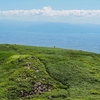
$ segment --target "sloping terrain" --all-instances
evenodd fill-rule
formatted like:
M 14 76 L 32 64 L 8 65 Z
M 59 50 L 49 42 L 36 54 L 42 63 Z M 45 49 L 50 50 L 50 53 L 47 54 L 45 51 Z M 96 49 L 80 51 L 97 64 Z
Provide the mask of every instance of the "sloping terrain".
M 4 44 L 0 44 L 0 100 L 100 100 L 100 54 L 98 54 L 87 52 L 82 51 L 70 50 L 55 48 L 46 48 L 42 47 L 28 46 Z

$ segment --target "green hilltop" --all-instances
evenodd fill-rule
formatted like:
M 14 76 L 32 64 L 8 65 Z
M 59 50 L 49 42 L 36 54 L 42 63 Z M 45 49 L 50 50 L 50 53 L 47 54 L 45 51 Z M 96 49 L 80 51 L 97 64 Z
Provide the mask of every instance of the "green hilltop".
M 75 50 L 71 50 L 56 48 L 38 47 L 34 46 L 30 46 L 5 44 L 0 44 L 0 100 L 100 100 L 100 54 L 92 53 L 79 50 L 79 51 Z

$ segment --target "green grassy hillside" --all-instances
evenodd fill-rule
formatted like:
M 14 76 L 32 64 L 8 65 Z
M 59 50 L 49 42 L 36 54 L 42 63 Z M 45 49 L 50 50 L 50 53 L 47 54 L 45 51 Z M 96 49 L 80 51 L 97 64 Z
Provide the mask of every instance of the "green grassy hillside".
M 100 100 L 100 54 L 98 54 L 87 52 L 82 51 L 70 50 L 55 48 L 49 48 L 30 46 L 15 45 L 5 44 L 0 44 L 0 100 Z

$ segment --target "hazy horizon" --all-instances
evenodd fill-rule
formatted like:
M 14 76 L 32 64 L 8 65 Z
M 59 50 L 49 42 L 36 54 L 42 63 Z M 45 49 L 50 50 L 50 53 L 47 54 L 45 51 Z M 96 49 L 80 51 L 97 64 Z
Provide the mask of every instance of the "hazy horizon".
M 31 24 L 26 22 L 22 23 L 19 22 L 15 23 L 9 21 L 2 24 L 0 24 L 0 43 L 9 44 L 17 44 L 39 46 L 48 47 L 52 47 L 56 46 L 58 48 L 72 49 L 79 50 L 87 51 L 91 52 L 100 53 L 100 41 L 99 43 L 100 35 L 100 30 L 99 25 L 90 25 L 92 24 L 86 25 L 79 25 L 81 24 L 76 25 L 64 23 L 31 23 Z

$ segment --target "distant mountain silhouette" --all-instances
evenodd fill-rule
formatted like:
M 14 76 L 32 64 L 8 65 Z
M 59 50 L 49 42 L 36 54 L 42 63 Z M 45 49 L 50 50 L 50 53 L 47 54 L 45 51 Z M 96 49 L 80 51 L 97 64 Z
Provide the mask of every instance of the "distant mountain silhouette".
M 25 22 L 21 21 L 23 22 L 17 21 L 8 21 L 6 21 L 4 20 L 0 21 L 0 31 L 24 31 L 28 32 L 26 31 L 31 32 L 40 32 L 44 33 L 42 32 L 49 33 L 100 33 L 100 25 L 84 24 L 73 24 L 63 23 L 55 22 L 57 23 L 51 22 Z

